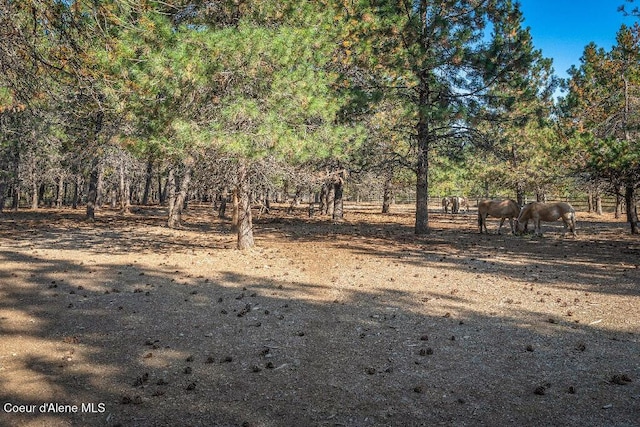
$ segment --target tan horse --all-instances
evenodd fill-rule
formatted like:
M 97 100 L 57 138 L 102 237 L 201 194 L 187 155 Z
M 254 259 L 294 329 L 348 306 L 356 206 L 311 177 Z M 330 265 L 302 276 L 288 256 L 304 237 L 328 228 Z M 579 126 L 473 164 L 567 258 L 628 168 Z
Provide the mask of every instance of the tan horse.
M 465 209 L 468 214 L 469 208 L 468 200 L 466 198 L 457 196 L 452 196 L 450 197 L 446 197 L 442 199 L 442 207 L 444 213 L 448 213 L 450 206 L 451 208 L 451 213 L 455 214 L 459 213 L 461 208 L 465 208 Z
M 535 229 L 534 231 L 536 235 L 541 235 L 540 221 L 551 222 L 561 219 L 564 224 L 563 237 L 566 233 L 567 229 L 571 231 L 574 237 L 576 236 L 575 225 L 576 225 L 574 208 L 568 203 L 563 202 L 553 203 L 531 202 L 524 207 L 516 220 L 518 232 L 522 233 L 529 220 L 533 221 Z
M 469 210 L 469 206 L 468 199 L 464 197 L 454 196 L 450 198 L 452 201 L 453 208 L 452 209 L 452 213 L 459 213 L 461 209 L 464 209 L 467 214 Z
M 442 200 L 442 205 L 443 211 L 444 213 L 448 213 L 449 206 L 451 206 L 451 201 L 449 197 L 444 197 Z
M 509 219 L 511 230 L 515 235 L 514 221 L 518 216 L 520 212 L 520 207 L 514 200 L 483 200 L 478 203 L 478 223 L 481 235 L 484 232 L 488 234 L 486 223 L 487 215 L 501 219 L 497 234 L 501 234 L 501 229 L 506 219 Z

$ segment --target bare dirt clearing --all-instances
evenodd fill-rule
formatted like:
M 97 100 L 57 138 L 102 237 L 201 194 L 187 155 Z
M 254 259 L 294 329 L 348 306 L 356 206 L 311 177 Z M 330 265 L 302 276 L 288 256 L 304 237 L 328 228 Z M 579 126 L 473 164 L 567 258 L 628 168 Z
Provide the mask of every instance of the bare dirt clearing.
M 469 425 L 640 426 L 640 241 L 610 216 L 578 215 L 578 238 L 560 239 L 561 223 L 543 225 L 544 238 L 478 234 L 475 215 L 431 213 L 432 234 L 421 238 L 412 235 L 412 212 L 378 215 L 376 207 L 350 206 L 344 224 L 283 214 L 264 215 L 254 222 L 258 248 L 247 252 L 236 251 L 234 235 L 205 208 L 190 209 L 184 230 L 165 229 L 163 209 L 144 209 L 124 217 L 103 210 L 94 224 L 82 221 L 82 211 L 6 212 L 0 220 L 0 425 L 14 426 L 118 425 L 127 426 L 370 426 Z M 490 218 L 490 232 L 496 231 L 497 221 Z M 19 404 L 35 413 L 18 413 Z

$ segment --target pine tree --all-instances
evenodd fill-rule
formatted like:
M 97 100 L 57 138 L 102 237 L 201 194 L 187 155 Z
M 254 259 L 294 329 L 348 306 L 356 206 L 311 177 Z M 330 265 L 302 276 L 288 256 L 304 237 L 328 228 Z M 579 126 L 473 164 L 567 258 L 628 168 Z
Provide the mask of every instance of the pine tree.
M 354 4 L 347 2 L 336 2 L 346 27 L 343 44 L 345 60 L 358 64 L 365 70 L 375 70 L 376 75 L 385 74 L 385 80 L 380 80 L 372 87 L 363 86 L 358 74 L 352 72 L 347 78 L 357 93 L 394 93 L 407 109 L 407 115 L 413 130 L 409 138 L 413 157 L 411 165 L 416 175 L 416 207 L 415 234 L 428 233 L 429 153 L 434 147 L 470 138 L 474 131 L 473 118 L 479 111 L 479 107 L 490 94 L 489 89 L 496 83 L 508 78 L 510 70 L 527 68 L 532 59 L 524 44 L 529 41 L 515 37 L 503 38 L 499 32 L 490 34 L 490 27 L 498 28 L 505 22 L 519 21 L 520 17 L 517 5 L 510 1 L 488 1 L 484 2 L 453 0 L 434 2 L 425 0 L 393 2 L 363 1 Z M 370 94 L 371 101 L 379 98 Z
M 622 26 L 616 35 L 617 44 L 608 52 L 592 43 L 585 48 L 580 67 L 571 69 L 569 84 L 569 94 L 563 102 L 563 116 L 565 127 L 572 143 L 579 148 L 582 161 L 579 165 L 589 171 L 594 177 L 607 179 L 611 183 L 613 188 L 623 188 L 627 210 L 627 217 L 632 234 L 639 234 L 637 210 L 635 208 L 635 195 L 640 182 L 640 150 L 637 143 L 640 126 L 640 116 L 637 111 L 640 103 L 640 25 L 636 24 L 632 27 Z

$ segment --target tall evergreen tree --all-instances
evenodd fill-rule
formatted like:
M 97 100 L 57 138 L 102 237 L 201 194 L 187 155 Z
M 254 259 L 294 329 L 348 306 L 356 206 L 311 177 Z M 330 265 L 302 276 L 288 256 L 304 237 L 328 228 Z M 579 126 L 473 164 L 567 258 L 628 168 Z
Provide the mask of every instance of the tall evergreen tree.
M 527 69 L 532 59 L 526 45 L 530 41 L 519 37 L 501 37 L 500 32 L 492 32 L 491 28 L 498 28 L 506 22 L 519 22 L 520 16 L 517 3 L 505 0 L 447 0 L 436 2 L 426 0 L 390 2 L 369 0 L 356 3 L 337 2 L 343 20 L 348 23 L 343 42 L 345 57 L 365 69 L 384 70 L 387 78 L 370 87 L 365 87 L 356 80 L 355 89 L 363 93 L 372 92 L 395 93 L 407 106 L 413 130 L 410 140 L 413 153 L 412 167 L 416 175 L 416 205 L 415 234 L 428 233 L 429 152 L 434 146 L 463 140 L 473 133 L 472 118 L 490 95 L 489 89 L 496 83 L 508 78 L 510 70 Z
M 494 82 L 489 89 L 487 100 L 482 109 L 488 120 L 481 125 L 485 136 L 480 148 L 491 150 L 498 161 L 497 167 L 503 177 L 501 181 L 512 187 L 515 198 L 520 205 L 524 204 L 525 192 L 532 190 L 539 194 L 543 191 L 545 169 L 543 165 L 545 154 L 550 152 L 549 147 L 553 137 L 551 117 L 553 103 L 552 94 L 557 85 L 553 72 L 551 60 L 543 57 L 541 51 L 534 48 L 533 41 L 528 28 L 522 28 L 523 16 L 517 11 L 502 21 L 495 23 L 493 32 L 496 43 L 507 55 L 520 56 L 529 66 L 514 68 L 506 72 L 506 78 Z
M 640 135 L 640 116 L 638 108 L 640 104 L 640 25 L 636 24 L 632 27 L 622 26 L 616 36 L 617 44 L 608 52 L 592 43 L 585 48 L 580 67 L 570 70 L 569 93 L 563 103 L 563 118 L 572 143 L 581 149 L 579 158 L 584 159 L 580 165 L 588 170 L 595 178 L 606 178 L 612 183 L 614 188 L 623 188 L 628 220 L 632 234 L 639 234 L 638 216 L 635 206 L 636 191 L 640 184 L 640 151 L 637 140 Z

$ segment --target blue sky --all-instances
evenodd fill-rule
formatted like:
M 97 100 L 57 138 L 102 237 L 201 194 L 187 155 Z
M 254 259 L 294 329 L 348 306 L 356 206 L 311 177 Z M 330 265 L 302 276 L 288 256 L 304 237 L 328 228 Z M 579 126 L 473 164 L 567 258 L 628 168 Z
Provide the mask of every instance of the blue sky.
M 624 4 L 629 11 L 635 6 L 640 6 L 640 0 L 633 3 L 628 3 L 624 0 L 520 0 L 525 27 L 530 27 L 535 47 L 542 50 L 544 56 L 553 58 L 553 64 L 557 75 L 563 78 L 567 77 L 566 71 L 573 65 L 578 66 L 585 46 L 592 41 L 608 51 L 615 42 L 616 34 L 623 23 L 629 26 L 639 18 L 624 17 L 622 13 L 617 11 L 618 6 Z

